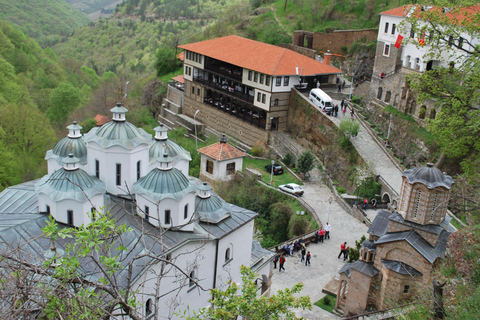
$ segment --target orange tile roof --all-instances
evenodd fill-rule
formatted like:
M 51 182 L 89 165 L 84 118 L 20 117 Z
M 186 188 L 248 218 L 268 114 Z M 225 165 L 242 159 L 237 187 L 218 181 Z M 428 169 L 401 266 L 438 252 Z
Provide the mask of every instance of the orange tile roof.
M 180 83 L 184 83 L 185 82 L 183 73 L 182 75 L 179 75 L 172 78 L 172 80 L 176 81 Z
M 94 119 L 96 120 L 97 124 L 97 126 L 101 126 L 110 121 L 110 119 L 102 115 L 98 114 L 97 114 Z
M 184 52 L 180 52 L 182 53 L 177 54 L 176 58 L 177 56 L 177 60 L 178 58 L 180 61 L 184 61 Z
M 296 75 L 296 67 L 299 67 L 299 74 L 304 75 L 331 74 L 343 73 L 340 69 L 320 62 L 288 49 L 268 44 L 233 35 L 223 37 L 179 46 L 180 48 L 194 52 L 244 68 L 260 72 L 269 75 Z
M 480 10 L 480 5 L 471 6 L 462 8 L 454 7 L 450 11 L 446 12 L 442 12 L 443 8 L 437 7 L 432 7 L 425 11 L 421 10 L 423 6 L 410 4 L 405 6 L 401 7 L 394 8 L 380 13 L 384 15 L 389 15 L 403 17 L 407 17 L 412 8 L 414 10 L 413 14 L 418 18 L 421 19 L 425 17 L 428 19 L 428 14 L 432 13 L 439 18 L 439 22 L 446 23 L 450 23 L 454 24 L 461 25 L 472 20 L 478 21 L 478 17 Z
M 217 142 L 217 143 L 207 146 L 197 151 L 219 161 L 231 159 L 238 158 L 246 156 L 246 154 L 236 148 L 232 146 L 228 143 Z

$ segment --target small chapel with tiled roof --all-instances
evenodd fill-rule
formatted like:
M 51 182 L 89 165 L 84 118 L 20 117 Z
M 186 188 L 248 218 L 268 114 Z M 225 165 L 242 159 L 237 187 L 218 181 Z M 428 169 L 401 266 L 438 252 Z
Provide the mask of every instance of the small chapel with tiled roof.
M 447 205 L 449 198 L 449 192 L 454 180 L 430 163 L 425 166 L 407 170 L 402 174 L 402 183 L 399 202 L 396 211 L 392 212 L 384 210 L 379 212 L 369 228 L 367 240 L 362 243 L 358 260 L 344 265 L 339 272 L 340 276 L 337 293 L 336 308 L 340 310 L 345 314 L 360 314 L 367 310 L 381 310 L 400 305 L 409 301 L 418 293 L 421 287 L 431 285 L 431 274 L 438 266 L 445 254 L 448 238 L 454 230 L 450 223 L 451 217 L 447 217 Z

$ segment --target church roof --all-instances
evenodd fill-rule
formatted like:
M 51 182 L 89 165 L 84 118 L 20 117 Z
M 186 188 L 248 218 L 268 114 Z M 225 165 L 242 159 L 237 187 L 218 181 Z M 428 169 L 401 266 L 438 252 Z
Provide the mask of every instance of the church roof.
M 265 264 L 269 263 L 272 258 L 276 255 L 276 252 L 263 248 L 259 242 L 255 240 L 252 241 L 251 258 L 251 270 L 254 272 L 261 269 Z
M 200 221 L 208 223 L 212 223 L 216 224 L 225 219 L 231 216 L 231 214 L 228 209 L 229 207 L 221 198 L 216 195 L 212 194 L 209 198 L 204 198 L 196 197 L 195 202 L 196 211 L 199 215 Z
M 159 201 L 165 198 L 173 198 L 178 200 L 183 198 L 187 194 L 196 190 L 195 183 L 190 181 L 182 172 L 175 168 L 172 168 L 168 170 L 162 170 L 158 168 L 154 168 L 146 175 L 138 180 L 133 186 L 133 193 L 147 195 L 155 201 Z
M 244 68 L 260 72 L 265 74 L 274 76 L 279 75 L 297 75 L 296 68 L 302 69 L 302 75 L 332 74 L 343 73 L 340 69 L 320 62 L 289 49 L 252 40 L 234 35 L 227 36 L 178 46 L 180 48 L 194 52 Z
M 398 241 L 406 241 L 427 260 L 432 263 L 439 257 L 443 257 L 444 251 L 440 250 L 440 246 L 437 248 L 432 247 L 429 243 L 414 230 L 408 230 L 408 231 L 388 233 L 378 239 L 375 243 L 377 246 L 380 244 Z
M 340 270 L 339 273 L 345 273 L 349 278 L 351 273 L 351 269 L 357 270 L 358 271 L 370 277 L 374 277 L 379 271 L 373 266 L 373 262 L 366 262 L 361 260 L 357 260 L 356 262 L 350 263 L 345 264 Z
M 387 232 L 388 228 L 389 221 L 389 217 L 392 213 L 389 211 L 384 210 L 380 210 L 373 221 L 369 228 L 367 232 L 370 234 L 380 237 L 382 236 Z
M 39 213 L 37 195 L 35 191 L 35 185 L 39 180 L 33 180 L 17 185 L 9 187 L 4 190 L 0 193 L 0 213 Z
M 232 146 L 227 142 L 217 142 L 217 143 L 207 146 L 198 150 L 198 152 L 204 154 L 209 157 L 219 161 L 232 159 L 239 158 L 246 156 L 246 154 L 236 148 Z
M 105 185 L 102 181 L 95 177 L 91 176 L 82 169 L 70 170 L 65 170 L 64 168 L 60 168 L 52 174 L 44 176 L 36 185 L 36 192 L 46 194 L 51 199 L 55 201 L 61 201 L 66 199 L 70 199 L 81 202 L 84 202 L 93 196 L 99 194 L 103 194 L 107 191 Z
M 430 163 L 424 166 L 406 170 L 404 171 L 402 176 L 406 177 L 411 184 L 417 183 L 421 183 L 427 186 L 428 189 L 433 189 L 437 187 L 442 187 L 450 189 L 454 181 L 450 176 L 445 174 L 440 170 Z
M 188 161 L 192 160 L 189 152 L 174 142 L 170 140 L 157 140 L 155 139 L 149 150 L 149 159 L 150 163 L 156 162 L 158 158 L 162 156 L 166 153 L 170 157 L 176 159 L 184 159 Z
M 150 145 L 152 139 L 151 135 L 146 132 L 142 129 L 140 129 L 127 121 L 115 121 L 113 120 L 100 127 L 94 127 L 84 136 L 87 143 L 96 142 L 101 147 L 105 149 L 114 146 L 120 146 L 130 150 L 133 149 L 142 144 Z
M 368 240 L 366 240 L 362 243 L 362 247 L 367 249 L 370 250 L 374 250 L 375 253 L 376 247 L 376 246 L 374 242 L 367 239 Z
M 111 120 L 107 117 L 99 114 L 97 114 L 94 119 L 96 120 L 97 126 L 101 126 L 109 122 Z
M 405 275 L 416 276 L 422 276 L 422 273 L 418 271 L 414 268 L 408 265 L 403 262 L 384 259 L 381 259 L 382 263 L 384 264 L 386 268 L 397 273 Z
M 55 158 L 55 159 L 59 165 L 62 165 L 63 158 L 67 157 L 71 152 L 77 158 L 79 159 L 81 164 L 83 165 L 87 164 L 87 150 L 85 141 L 83 137 L 75 138 L 71 138 L 67 136 L 58 141 L 52 150 L 47 151 L 45 159 Z
M 425 224 L 427 225 L 417 223 L 410 221 L 404 219 L 402 215 L 397 212 L 396 212 L 389 214 L 388 219 L 417 229 L 418 229 L 435 234 L 440 234 L 445 228 L 448 225 L 452 218 L 447 216 L 439 225 L 433 224 Z

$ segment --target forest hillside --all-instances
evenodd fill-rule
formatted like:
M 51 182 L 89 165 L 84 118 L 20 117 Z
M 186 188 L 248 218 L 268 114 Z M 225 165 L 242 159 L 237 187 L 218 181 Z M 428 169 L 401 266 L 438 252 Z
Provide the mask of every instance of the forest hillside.
M 0 0 L 0 20 L 7 20 L 16 28 L 33 38 L 43 47 L 50 46 L 59 41 L 63 37 L 69 36 L 79 27 L 88 23 L 89 21 L 85 15 L 76 10 L 69 4 L 63 0 L 36 0 L 22 1 Z

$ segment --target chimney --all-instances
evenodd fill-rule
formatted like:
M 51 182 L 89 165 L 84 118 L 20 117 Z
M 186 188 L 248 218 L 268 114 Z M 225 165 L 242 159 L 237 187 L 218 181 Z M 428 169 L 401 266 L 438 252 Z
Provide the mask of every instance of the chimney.
M 331 57 L 330 50 L 326 50 L 328 51 L 324 54 L 324 64 L 329 65 L 330 65 Z

